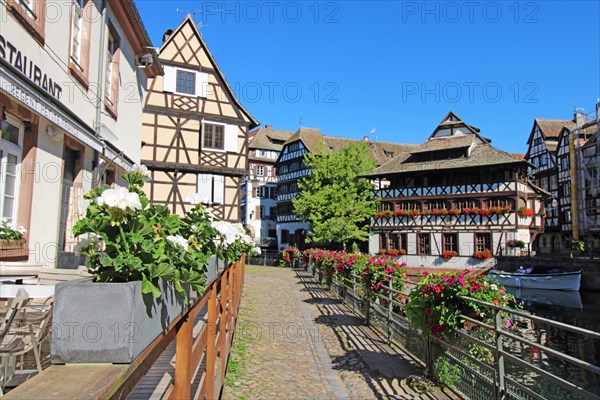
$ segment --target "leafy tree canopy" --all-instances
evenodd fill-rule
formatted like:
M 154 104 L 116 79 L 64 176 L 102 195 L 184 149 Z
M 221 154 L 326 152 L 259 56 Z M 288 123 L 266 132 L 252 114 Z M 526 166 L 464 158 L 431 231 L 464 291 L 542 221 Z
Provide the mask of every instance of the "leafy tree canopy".
M 299 195 L 293 199 L 294 212 L 297 217 L 311 224 L 311 231 L 306 241 L 316 243 L 339 243 L 345 246 L 350 241 L 364 241 L 368 239 L 368 221 L 376 211 L 377 201 L 368 200 L 372 186 L 368 180 L 359 176 L 368 173 L 376 167 L 376 161 L 369 156 L 366 144 L 362 143 L 356 144 L 352 143 L 344 147 L 332 150 L 328 155 L 323 148 L 318 154 L 314 153 L 306 154 L 304 160 L 306 166 L 312 170 L 312 174 L 299 181 Z

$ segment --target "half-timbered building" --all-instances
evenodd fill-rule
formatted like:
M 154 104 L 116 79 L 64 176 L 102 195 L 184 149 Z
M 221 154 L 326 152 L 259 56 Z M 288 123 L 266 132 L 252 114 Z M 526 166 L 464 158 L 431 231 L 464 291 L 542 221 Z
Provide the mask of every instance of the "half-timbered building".
M 494 263 L 493 256 L 509 252 L 508 243 L 514 239 L 530 244 L 543 229 L 543 196 L 548 194 L 527 180 L 528 162 L 493 147 L 490 140 L 480 134 L 480 130 L 466 123 L 451 111 L 435 129 L 427 141 L 405 154 L 394 158 L 373 171 L 369 177 L 377 182 L 389 182 L 389 186 L 373 191 L 373 197 L 381 199 L 378 211 L 371 223 L 370 252 L 375 253 L 381 250 L 397 249 L 409 266 L 428 266 L 460 268 L 488 265 Z
M 275 163 L 280 154 L 284 144 L 295 132 L 291 131 L 274 129 L 270 124 L 264 127 L 250 132 L 249 155 L 248 179 L 244 182 L 246 189 L 243 193 L 242 200 L 242 209 L 243 221 L 250 230 L 257 245 L 264 247 L 276 246 L 277 242 L 276 226 L 277 204 L 277 177 Z
M 559 187 L 559 172 L 560 166 L 557 157 L 557 151 L 560 133 L 564 127 L 572 128 L 574 123 L 570 120 L 552 119 L 544 119 L 536 118 L 527 142 L 528 148 L 525 159 L 531 163 L 528 170 L 530 177 L 535 184 L 551 194 L 545 201 L 544 207 L 546 215 L 544 232 L 538 237 L 538 251 L 542 253 L 549 253 L 557 251 L 563 246 L 564 242 L 562 235 L 562 223 L 568 220 L 571 216 L 565 210 L 566 203 L 570 203 L 570 185 Z M 565 162 L 563 156 L 560 162 Z
M 589 131 L 596 131 L 581 148 L 580 159 L 580 182 L 582 182 L 582 208 L 581 212 L 582 218 L 582 222 L 581 227 L 583 231 L 582 237 L 585 241 L 587 246 L 592 246 L 596 249 L 600 248 L 600 103 L 598 103 L 596 120 L 594 125 L 590 124 Z
M 148 165 L 153 181 L 144 188 L 152 202 L 168 206 L 175 213 L 183 214 L 189 206 L 186 200 L 190 194 L 198 193 L 210 203 L 212 211 L 220 218 L 230 221 L 240 221 L 241 183 L 247 172 L 248 132 L 259 124 L 242 105 L 235 96 L 205 43 L 193 19 L 188 15 L 174 31 L 168 30 L 158 51 L 160 60 L 164 68 L 164 75 L 148 80 L 148 91 L 144 109 L 141 158 L 143 164 Z
M 301 127 L 286 141 L 276 163 L 277 175 L 277 235 L 279 249 L 290 245 L 303 246 L 310 229 L 310 224 L 299 219 L 294 213 L 292 201 L 298 194 L 298 181 L 311 174 L 311 170 L 304 165 L 304 158 L 307 153 L 326 154 L 336 148 L 341 148 L 351 143 L 360 141 L 345 138 L 324 136 L 319 129 Z M 362 140 L 367 144 L 370 156 L 380 165 L 390 159 L 406 152 L 415 146 L 408 144 L 373 142 L 366 137 Z
M 582 164 L 582 146 L 596 133 L 597 121 L 586 121 L 583 113 L 576 113 L 574 119 L 575 123 L 572 129 L 563 127 L 559 136 L 557 152 L 557 158 L 559 189 L 559 202 L 561 221 L 561 232 L 564 243 L 574 239 L 578 239 L 585 229 L 584 214 L 580 214 L 585 196 L 585 168 Z

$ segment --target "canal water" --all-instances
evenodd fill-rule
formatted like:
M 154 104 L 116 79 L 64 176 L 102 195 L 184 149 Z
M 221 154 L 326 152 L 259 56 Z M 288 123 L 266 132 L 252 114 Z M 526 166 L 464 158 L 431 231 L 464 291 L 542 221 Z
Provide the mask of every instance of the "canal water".
M 535 315 L 594 331 L 600 333 L 600 292 L 587 291 L 575 292 L 544 290 L 523 290 L 511 288 L 506 289 L 520 300 L 523 309 Z M 535 342 L 578 358 L 586 362 L 600 367 L 600 341 L 585 337 L 571 332 L 537 323 L 526 326 L 526 337 Z M 514 349 L 521 358 L 545 370 L 553 372 L 569 382 L 584 388 L 594 394 L 600 396 L 600 376 L 533 348 L 525 346 L 519 346 Z M 556 383 L 546 380 L 535 374 L 523 374 L 521 381 L 533 385 L 549 399 L 578 399 L 582 397 L 569 394 Z

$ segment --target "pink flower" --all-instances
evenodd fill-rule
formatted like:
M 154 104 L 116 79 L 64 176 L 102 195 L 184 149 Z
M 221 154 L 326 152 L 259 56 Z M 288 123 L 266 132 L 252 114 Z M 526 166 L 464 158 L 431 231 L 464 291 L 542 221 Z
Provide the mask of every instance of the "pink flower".
M 507 320 L 505 324 L 505 326 L 507 329 L 510 328 L 512 324 L 510 320 Z

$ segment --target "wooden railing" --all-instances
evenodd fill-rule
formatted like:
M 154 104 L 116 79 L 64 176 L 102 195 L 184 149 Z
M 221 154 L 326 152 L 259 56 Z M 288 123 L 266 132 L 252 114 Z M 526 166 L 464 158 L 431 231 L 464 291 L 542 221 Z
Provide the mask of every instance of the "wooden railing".
M 125 398 L 131 393 L 172 341 L 176 340 L 175 372 L 173 381 L 166 387 L 162 399 L 213 399 L 219 397 L 224 385 L 228 359 L 235 330 L 244 282 L 244 272 L 245 258 L 236 263 L 229 265 L 208 284 L 204 296 L 195 298 L 185 311 L 176 318 L 162 334 L 158 337 L 130 364 L 85 364 L 53 365 L 36 376 L 8 393 L 2 399 L 47 399 L 50 393 L 52 398 L 121 399 Z M 197 335 L 193 336 L 193 330 L 199 316 L 206 321 Z

